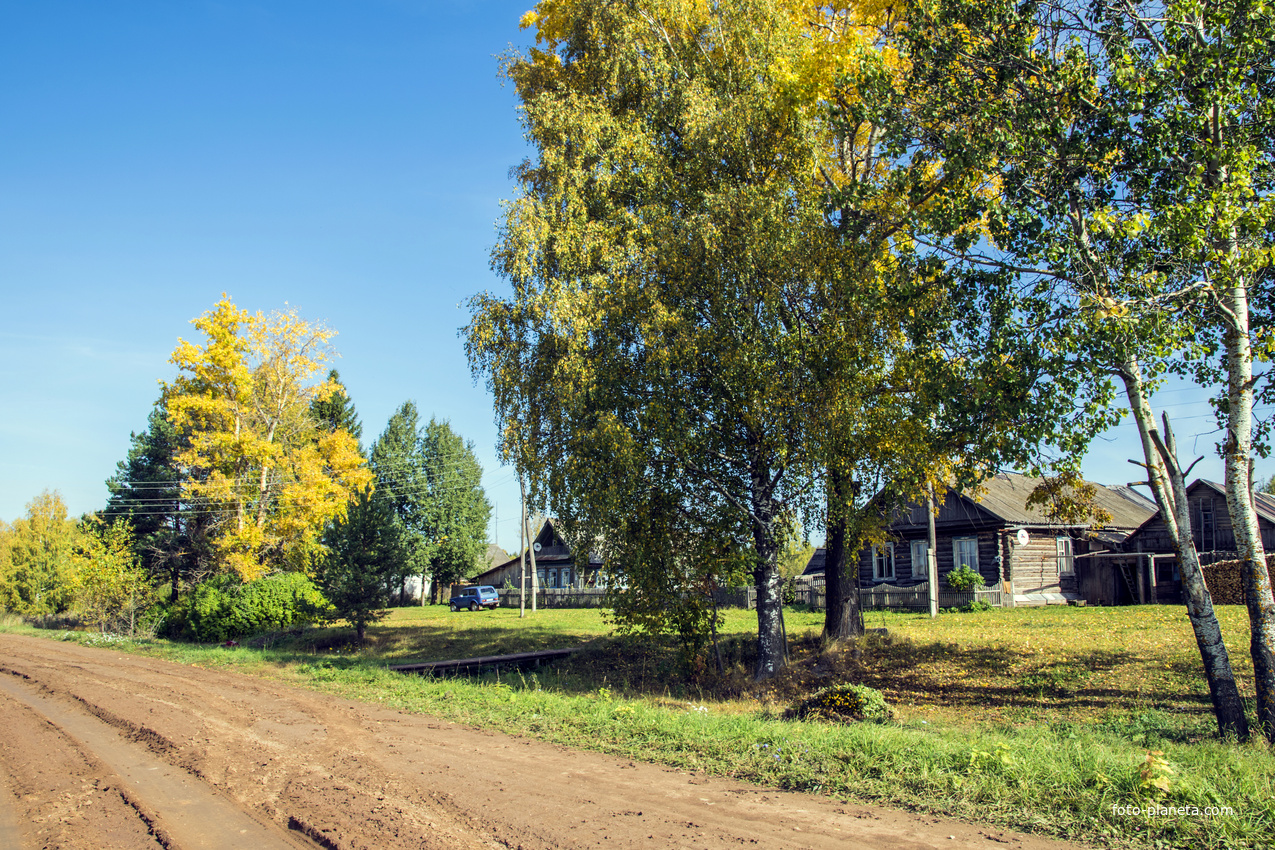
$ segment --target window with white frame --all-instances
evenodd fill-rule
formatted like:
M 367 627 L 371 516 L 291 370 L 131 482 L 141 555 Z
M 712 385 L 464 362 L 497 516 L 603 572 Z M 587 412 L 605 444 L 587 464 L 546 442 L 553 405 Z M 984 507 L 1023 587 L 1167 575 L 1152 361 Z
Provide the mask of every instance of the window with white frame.
M 978 537 L 962 537 L 953 539 L 953 569 L 959 569 L 963 566 L 967 566 L 975 572 L 979 571 L 978 544 Z
M 1068 537 L 1056 537 L 1056 554 L 1057 570 L 1059 575 L 1074 575 L 1075 565 L 1073 543 L 1072 539 Z
M 894 548 L 894 543 L 887 543 L 872 547 L 873 575 L 875 580 L 893 579 L 895 575 Z
M 911 574 L 913 578 L 928 579 L 928 559 L 929 545 L 927 540 L 915 540 L 911 542 Z

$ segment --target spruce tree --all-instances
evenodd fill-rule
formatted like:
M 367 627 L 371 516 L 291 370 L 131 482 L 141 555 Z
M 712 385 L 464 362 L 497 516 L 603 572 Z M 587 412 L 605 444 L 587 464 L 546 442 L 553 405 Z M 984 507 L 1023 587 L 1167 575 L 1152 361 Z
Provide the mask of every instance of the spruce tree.
M 207 554 L 202 535 L 203 516 L 185 508 L 181 494 L 182 479 L 174 461 L 174 454 L 180 446 L 181 437 L 169 420 L 162 397 L 152 408 L 145 431 L 130 433 L 131 445 L 126 459 L 117 463 L 115 474 L 105 482 L 111 494 L 103 515 L 111 523 L 126 521 L 132 526 L 135 552 L 151 575 L 170 584 L 170 598 L 176 600 L 182 581 L 199 572 Z
M 375 476 L 375 499 L 384 503 L 392 513 L 403 546 L 403 560 L 397 569 L 386 575 L 387 589 L 404 586 L 407 576 L 421 576 L 423 582 L 428 573 L 432 538 L 427 534 L 428 528 L 426 501 L 428 491 L 423 460 L 420 451 L 420 433 L 419 416 L 414 402 L 408 401 L 402 404 L 390 418 L 385 429 L 372 446 L 370 452 L 370 466 Z
M 355 628 L 359 642 L 363 642 L 367 625 L 382 618 L 389 599 L 387 579 L 404 557 L 400 528 L 388 502 L 374 498 L 370 489 L 359 493 L 350 503 L 344 518 L 339 518 L 329 525 L 323 539 L 325 550 L 317 560 L 316 569 L 317 582 L 336 612 Z
M 441 601 L 441 594 L 447 586 L 472 574 L 482 567 L 487 541 L 487 526 L 492 510 L 481 484 L 482 468 L 474 452 L 473 443 L 463 440 L 446 421 L 431 419 L 421 439 L 421 448 L 428 485 L 427 528 L 435 544 L 430 551 L 430 573 L 433 579 L 434 601 Z
M 349 396 L 337 370 L 332 368 L 328 373 L 327 382 L 336 386 L 333 392 L 325 398 L 317 398 L 311 402 L 311 414 L 330 432 L 342 429 L 346 431 L 359 441 L 361 450 L 362 427 L 353 403 Z

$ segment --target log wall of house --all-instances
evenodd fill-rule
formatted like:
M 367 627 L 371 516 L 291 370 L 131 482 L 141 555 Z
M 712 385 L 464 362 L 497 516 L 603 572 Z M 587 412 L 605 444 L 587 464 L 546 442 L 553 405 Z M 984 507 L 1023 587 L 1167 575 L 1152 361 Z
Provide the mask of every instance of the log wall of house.
M 1000 551 L 999 534 L 995 531 L 941 533 L 937 535 L 937 557 L 940 586 L 946 588 L 945 577 L 954 567 L 955 555 L 954 538 L 978 536 L 978 547 L 979 571 L 989 587 L 996 586 L 1000 579 L 1000 567 L 996 559 Z M 928 534 L 903 537 L 895 542 L 895 577 L 888 582 L 901 586 L 909 586 L 926 580 L 924 563 L 914 574 L 911 555 L 912 551 L 911 543 L 915 540 L 928 541 Z M 878 583 L 873 574 L 871 547 L 866 547 L 861 551 L 859 560 L 860 582 L 863 586 Z
M 1060 576 L 1057 558 L 1056 536 L 1044 531 L 1032 533 L 1027 546 L 1013 546 L 1012 576 L 1016 593 L 1020 594 L 1072 592 L 1078 588 L 1075 575 Z M 1073 540 L 1073 554 L 1082 554 L 1081 541 Z

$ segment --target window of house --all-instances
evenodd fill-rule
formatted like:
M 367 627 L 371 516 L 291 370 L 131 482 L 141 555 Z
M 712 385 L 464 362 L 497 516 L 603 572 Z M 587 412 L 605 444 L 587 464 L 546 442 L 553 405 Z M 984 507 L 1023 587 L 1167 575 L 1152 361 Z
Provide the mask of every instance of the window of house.
M 547 587 L 554 588 L 558 587 L 558 569 L 551 569 L 547 571 Z
M 1056 537 L 1056 559 L 1058 576 L 1074 574 L 1075 566 L 1073 544 L 1072 538 L 1067 537 Z
M 922 540 L 915 540 L 911 542 L 911 573 L 913 578 L 925 579 L 928 578 L 928 552 L 929 548 L 928 541 Z
M 873 569 L 873 578 L 879 580 L 886 579 L 893 579 L 895 575 L 894 548 L 894 543 L 888 543 L 872 547 Z
M 1198 518 L 1196 547 L 1201 551 L 1212 551 L 1216 549 L 1215 534 L 1215 520 L 1213 498 L 1204 498 L 1198 504 L 1197 516 Z
M 979 568 L 978 555 L 978 542 L 977 537 L 963 537 L 953 539 L 953 552 L 954 558 L 953 569 L 959 569 L 964 565 L 977 572 Z
M 572 572 L 570 568 L 562 568 L 560 574 L 561 587 L 566 588 L 571 587 L 572 581 Z

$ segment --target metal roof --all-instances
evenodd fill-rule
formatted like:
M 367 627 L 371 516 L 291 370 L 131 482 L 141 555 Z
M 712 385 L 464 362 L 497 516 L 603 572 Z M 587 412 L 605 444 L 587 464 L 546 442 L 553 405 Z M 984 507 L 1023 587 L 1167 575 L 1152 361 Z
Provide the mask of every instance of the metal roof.
M 1042 479 L 1015 473 L 999 473 L 983 483 L 977 493 L 965 494 L 965 498 L 1010 524 L 1058 526 L 1058 521 L 1050 518 L 1045 506 L 1027 507 L 1027 499 Z M 1104 526 L 1108 528 L 1136 528 L 1156 511 L 1155 503 L 1126 485 L 1107 486 L 1096 484 L 1095 504 L 1111 514 L 1111 519 Z

